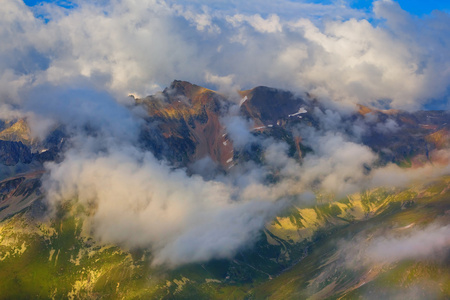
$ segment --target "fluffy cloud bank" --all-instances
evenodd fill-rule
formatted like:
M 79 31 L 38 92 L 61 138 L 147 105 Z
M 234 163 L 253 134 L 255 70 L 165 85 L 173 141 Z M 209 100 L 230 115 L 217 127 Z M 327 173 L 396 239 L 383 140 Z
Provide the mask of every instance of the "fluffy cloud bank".
M 450 60 L 446 54 L 450 44 L 450 18 L 448 14 L 437 11 L 423 18 L 412 16 L 401 9 L 397 3 L 389 0 L 381 0 L 373 2 L 373 11 L 369 15 L 345 6 L 282 1 L 280 5 L 270 5 L 264 10 L 261 5 L 229 4 L 220 1 L 184 3 L 180 2 L 117 0 L 94 4 L 89 1 L 77 1 L 78 5 L 70 10 L 48 4 L 34 8 L 34 13 L 19 0 L 4 0 L 0 11 L 1 21 L 0 38 L 5 41 L 0 47 L 0 67 L 3 71 L 0 80 L 0 89 L 3 98 L 19 98 L 22 88 L 44 83 L 60 84 L 85 75 L 92 83 L 121 95 L 132 93 L 144 95 L 167 86 L 174 78 L 187 80 L 201 85 L 208 84 L 214 76 L 231 78 L 230 86 L 252 87 L 258 85 L 267 85 L 297 91 L 307 91 L 317 96 L 348 104 L 357 103 L 413 109 L 437 99 L 447 104 L 450 78 Z
M 232 187 L 216 181 L 205 182 L 199 175 L 188 177 L 183 170 L 172 170 L 162 162 L 156 160 L 152 154 L 139 152 L 133 147 L 116 147 L 108 153 L 93 154 L 89 150 L 82 152 L 70 151 L 62 164 L 49 164 L 50 176 L 46 182 L 50 200 L 55 204 L 75 198 L 86 207 L 96 207 L 90 220 L 95 236 L 106 242 L 111 242 L 131 247 L 149 247 L 154 255 L 153 263 L 174 266 L 185 263 L 204 261 L 214 258 L 230 258 L 240 249 L 252 244 L 261 228 L 274 214 L 280 206 L 275 202 L 257 198 L 236 198 Z

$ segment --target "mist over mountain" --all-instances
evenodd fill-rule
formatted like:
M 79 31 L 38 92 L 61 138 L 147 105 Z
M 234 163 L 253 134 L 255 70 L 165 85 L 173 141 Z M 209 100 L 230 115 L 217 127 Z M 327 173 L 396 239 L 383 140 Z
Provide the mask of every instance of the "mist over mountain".
M 392 0 L 374 1 L 370 13 L 347 5 L 282 1 L 277 5 L 236 4 L 162 1 L 74 1 L 72 6 L 43 2 L 31 8 L 18 0 L 5 0 L 0 9 L 0 38 L 9 42 L 0 44 L 0 252 L 0 298 L 265 298 L 392 297 L 445 298 L 450 295 L 449 238 L 450 114 L 448 110 L 450 21 L 448 13 L 437 11 L 423 17 L 411 15 Z
M 260 271 L 270 266 L 264 260 L 271 258 L 262 249 L 270 245 L 278 257 L 268 279 L 296 265 L 299 258 L 303 259 L 311 241 L 325 241 L 319 230 L 350 230 L 341 224 L 342 220 L 355 225 L 380 215 L 395 216 L 400 213 L 390 203 L 397 203 L 397 192 L 401 203 L 400 210 L 416 211 L 423 195 L 435 195 L 436 192 L 421 192 L 418 199 L 400 196 L 413 185 L 420 189 L 444 180 L 444 202 L 438 202 L 446 208 L 450 154 L 450 138 L 447 111 L 420 111 L 378 110 L 360 105 L 354 111 L 342 110 L 308 95 L 301 97 L 287 91 L 262 86 L 237 93 L 241 100 L 183 81 L 173 81 L 171 85 L 159 93 L 143 98 L 130 97 L 126 107 L 101 94 L 96 98 L 83 97 L 73 103 L 69 96 L 64 103 L 51 100 L 38 107 L 41 113 L 54 118 L 46 130 L 46 138 L 42 140 L 32 134 L 31 123 L 27 118 L 3 121 L 2 176 L 2 199 L 0 216 L 7 225 L 22 218 L 30 226 L 51 226 L 76 217 L 75 244 L 80 258 L 92 242 L 102 245 L 114 245 L 123 251 L 143 251 L 145 264 L 156 270 L 177 274 L 187 265 L 220 261 L 223 267 L 244 272 L 241 255 L 264 255 L 263 261 L 249 266 Z M 375 264 L 394 264 L 405 259 L 428 260 L 440 255 L 439 264 L 446 264 L 448 217 L 445 209 L 433 213 L 437 221 L 398 235 L 379 236 L 368 244 L 361 233 L 350 241 L 339 240 L 337 245 L 344 254 L 349 246 L 356 253 L 351 257 L 345 256 L 335 268 L 354 268 L 354 263 L 371 268 Z M 215 280 L 223 286 L 247 283 L 255 274 L 229 280 L 230 275 L 215 274 Z M 67 234 L 60 230 L 48 237 L 52 248 L 58 246 L 51 241 Z M 350 293 L 350 287 L 341 287 L 332 293 Z M 371 195 L 369 199 L 352 197 L 359 194 Z M 313 207 L 315 221 L 307 221 Z M 434 288 L 423 288 L 426 293 L 435 292 Z M 391 254 L 384 251 L 389 248 L 397 249 Z M 84 288 L 80 295 L 91 295 Z M 308 228 L 309 234 L 302 233 L 302 228 Z M 5 252 L 4 260 L 11 256 Z

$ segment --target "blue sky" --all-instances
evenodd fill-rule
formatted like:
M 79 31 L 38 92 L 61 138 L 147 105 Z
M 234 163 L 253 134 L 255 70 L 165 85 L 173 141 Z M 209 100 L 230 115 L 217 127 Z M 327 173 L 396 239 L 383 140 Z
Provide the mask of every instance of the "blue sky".
M 395 2 L 398 2 L 402 8 L 410 13 L 415 15 L 422 16 L 430 13 L 434 10 L 440 10 L 445 12 L 450 13 L 450 1 L 446 0 L 429 0 L 425 1 L 421 0 L 399 0 Z M 48 2 L 49 3 L 55 3 L 61 6 L 68 8 L 75 6 L 72 1 L 64 0 L 24 0 L 25 4 L 32 6 L 36 5 L 36 4 Z M 353 8 L 366 10 L 370 10 L 372 5 L 373 0 L 347 0 L 346 2 Z M 331 4 L 337 1 L 324 0 L 313 0 L 309 1 L 302 1 L 305 2 L 320 4 Z M 300 2 L 295 0 L 291 2 Z M 187 0 L 186 3 L 190 3 Z
M 29 6 L 33 6 L 37 5 L 41 3 L 54 3 L 58 5 L 66 8 L 70 8 L 75 6 L 75 5 L 72 1 L 62 0 L 24 0 L 24 3 Z
M 420 16 L 431 13 L 435 9 L 444 11 L 449 12 L 450 8 L 450 1 L 444 0 L 426 0 L 428 1 L 420 0 L 399 0 L 395 2 L 398 2 L 402 8 L 412 14 Z M 349 1 L 351 6 L 351 7 L 361 9 L 366 9 L 371 7 L 373 1 L 369 0 L 356 0 L 354 1 Z M 319 3 L 323 1 L 321 1 L 314 1 Z

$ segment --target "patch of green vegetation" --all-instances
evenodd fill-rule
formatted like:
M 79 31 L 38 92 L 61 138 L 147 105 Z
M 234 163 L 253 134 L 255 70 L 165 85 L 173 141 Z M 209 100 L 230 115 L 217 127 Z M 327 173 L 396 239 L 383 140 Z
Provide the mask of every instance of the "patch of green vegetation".
M 406 158 L 402 160 L 397 162 L 397 165 L 402 168 L 411 168 L 412 166 L 412 162 L 410 157 L 406 157 Z
M 425 197 L 418 197 L 417 188 L 402 191 L 394 193 L 379 190 L 372 194 L 361 195 L 368 205 L 376 204 L 381 206 L 371 218 L 343 226 L 325 227 L 317 231 L 309 248 L 309 255 L 290 269 L 275 278 L 256 287 L 252 291 L 256 298 L 287 299 L 299 299 L 313 296 L 317 298 L 340 297 L 351 299 L 380 294 L 385 298 L 410 289 L 419 287 L 419 295 L 446 298 L 450 297 L 450 272 L 448 258 L 444 261 L 402 261 L 382 267 L 368 263 L 354 266 L 346 265 L 348 258 L 343 250 L 339 250 L 340 241 L 351 241 L 356 236 L 371 236 L 375 234 L 385 233 L 412 224 L 427 224 L 434 221 L 436 217 L 440 215 L 444 217 L 444 212 L 450 209 L 449 197 L 450 191 L 443 192 L 449 181 L 440 181 L 423 189 L 436 191 Z M 404 202 L 413 200 L 415 205 L 405 206 Z M 326 206 L 324 211 L 328 212 Z
M 213 260 L 205 263 L 189 264 L 171 270 L 151 266 L 151 252 L 142 249 L 124 250 L 116 246 L 97 244 L 93 238 L 83 235 L 83 215 L 89 213 L 86 209 L 69 202 L 58 210 L 56 216 L 49 222 L 43 223 L 30 219 L 25 211 L 0 223 L 0 299 L 78 298 L 139 299 L 157 298 L 164 299 L 302 299 L 310 297 L 322 298 L 335 297 L 356 298 L 375 293 L 383 293 L 410 288 L 420 284 L 421 289 L 433 290 L 438 287 L 437 295 L 442 298 L 450 297 L 450 271 L 448 259 L 442 262 L 424 261 L 405 261 L 381 266 L 362 262 L 356 266 L 349 264 L 349 249 L 342 247 L 342 243 L 350 243 L 357 237 L 367 238 L 391 232 L 401 232 L 401 228 L 409 226 L 425 226 L 438 218 L 445 219 L 450 206 L 448 185 L 450 180 L 445 178 L 425 186 L 401 190 L 377 189 L 365 192 L 357 197 L 370 213 L 358 219 L 351 215 L 353 200 L 347 198 L 321 204 L 309 210 L 312 216 L 302 215 L 302 210 L 294 207 L 285 211 L 280 217 L 286 218 L 300 230 L 312 230 L 312 236 L 295 242 L 286 240 L 267 230 L 261 233 L 254 247 L 240 251 L 233 259 Z M 305 225 L 312 221 L 317 213 L 317 224 L 309 228 Z M 272 223 L 282 227 L 276 218 Z
M 61 299 L 70 297 L 87 298 L 97 295 L 105 295 L 109 298 L 120 298 L 134 289 L 142 289 L 143 285 L 140 279 L 148 271 L 149 261 L 143 264 L 132 259 L 130 255 L 115 247 L 102 247 L 98 245 L 93 245 L 90 240 L 81 237 L 82 221 L 74 216 L 69 214 L 62 209 L 58 213 L 48 228 L 30 222 L 22 221 L 27 216 L 17 216 L 9 220 L 12 232 L 9 238 L 15 240 L 10 246 L 9 252 L 21 245 L 26 245 L 25 251 L 19 255 L 11 255 L 0 261 L 0 298 L 7 299 L 16 299 L 25 298 L 30 299 L 56 297 Z M 15 228 L 23 223 L 28 225 L 19 233 L 14 233 Z M 8 250 L 2 247 L 2 252 Z M 116 286 L 120 283 L 121 289 Z
M 361 193 L 361 202 L 363 206 L 366 211 L 370 211 L 374 208 L 378 206 L 386 200 L 392 193 L 386 189 L 382 188 L 379 188 L 373 191 L 365 191 Z
M 300 212 L 297 208 L 293 207 L 295 208 L 291 208 L 288 213 L 288 217 L 289 217 L 291 222 L 297 226 L 299 228 L 303 228 L 305 227 L 302 222 L 304 219 Z

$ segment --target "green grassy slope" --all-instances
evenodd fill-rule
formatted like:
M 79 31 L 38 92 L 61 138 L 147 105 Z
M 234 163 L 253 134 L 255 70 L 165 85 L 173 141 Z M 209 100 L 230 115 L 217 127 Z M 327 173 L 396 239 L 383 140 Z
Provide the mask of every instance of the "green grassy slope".
M 450 272 L 448 255 L 439 261 L 411 259 L 386 263 L 366 261 L 365 256 L 370 241 L 382 236 L 403 235 L 433 223 L 437 220 L 443 224 L 450 224 L 450 177 L 444 177 L 432 183 L 405 189 L 377 189 L 353 195 L 341 200 L 301 209 L 293 207 L 267 225 L 255 247 L 238 253 L 233 260 L 217 260 L 202 264 L 191 264 L 171 270 L 151 266 L 151 252 L 139 249 L 127 250 L 116 246 L 100 244 L 89 235 L 88 227 L 82 220 L 83 211 L 75 205 L 67 205 L 51 220 L 34 220 L 29 212 L 25 211 L 0 222 L 0 299 L 46 299 L 50 298 L 93 299 L 145 299 L 152 298 L 175 299 L 278 299 L 369 298 L 386 297 L 401 293 L 411 293 L 419 297 L 450 298 Z

